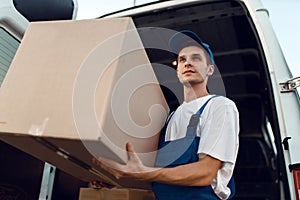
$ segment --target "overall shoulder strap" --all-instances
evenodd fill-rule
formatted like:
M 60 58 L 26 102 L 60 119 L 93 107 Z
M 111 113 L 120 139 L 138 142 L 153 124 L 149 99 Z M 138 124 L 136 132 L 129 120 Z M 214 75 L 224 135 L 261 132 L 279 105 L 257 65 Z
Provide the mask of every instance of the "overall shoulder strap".
M 165 122 L 164 126 L 162 127 L 159 138 L 159 147 L 160 149 L 165 140 L 166 130 L 169 122 L 175 112 L 176 111 L 172 111 L 169 115 Z
M 172 111 L 169 115 L 165 123 L 166 124 L 168 124 L 170 120 L 175 112 L 176 111 Z
M 210 100 L 216 97 L 217 97 L 217 95 L 213 95 L 215 96 L 210 97 L 200 108 L 196 113 L 192 115 L 189 122 L 188 127 L 192 127 L 196 128 L 199 122 L 199 119 L 203 111 Z

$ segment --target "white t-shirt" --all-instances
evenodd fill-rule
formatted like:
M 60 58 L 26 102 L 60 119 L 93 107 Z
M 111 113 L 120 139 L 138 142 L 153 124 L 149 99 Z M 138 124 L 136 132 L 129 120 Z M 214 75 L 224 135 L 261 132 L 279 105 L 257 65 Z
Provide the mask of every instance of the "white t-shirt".
M 210 100 L 210 101 L 206 106 L 200 118 L 197 130 L 197 135 L 200 136 L 200 140 L 198 150 L 199 159 L 205 155 L 209 155 L 222 161 L 223 163 L 211 185 L 217 196 L 222 199 L 227 199 L 230 195 L 230 190 L 227 186 L 232 175 L 237 155 L 239 144 L 238 133 L 239 135 L 239 114 L 234 102 L 227 98 L 222 96 L 218 96 Z M 199 109 L 212 95 L 208 95 L 194 100 L 190 102 L 183 102 L 177 109 L 170 120 L 166 132 L 166 141 L 171 141 L 185 137 L 189 121 L 191 116 L 196 113 Z

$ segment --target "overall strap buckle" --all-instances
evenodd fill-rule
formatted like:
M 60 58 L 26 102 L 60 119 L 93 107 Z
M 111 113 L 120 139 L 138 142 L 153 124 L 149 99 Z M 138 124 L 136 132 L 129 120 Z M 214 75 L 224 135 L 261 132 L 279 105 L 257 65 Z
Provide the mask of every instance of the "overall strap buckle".
M 214 98 L 218 96 L 217 95 L 213 95 L 215 96 L 210 97 L 201 107 L 196 113 L 191 116 L 189 123 L 187 127 L 187 131 L 186 135 L 188 138 L 192 138 L 196 137 L 197 127 L 199 123 L 201 115 L 209 101 Z

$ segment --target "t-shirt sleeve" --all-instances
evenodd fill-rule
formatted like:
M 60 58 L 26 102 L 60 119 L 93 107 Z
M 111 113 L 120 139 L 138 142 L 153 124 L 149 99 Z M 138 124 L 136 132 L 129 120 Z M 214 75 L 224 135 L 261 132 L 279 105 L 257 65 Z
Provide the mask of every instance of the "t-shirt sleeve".
M 198 151 L 200 158 L 204 155 L 209 155 L 224 162 L 229 162 L 235 164 L 239 143 L 238 139 L 239 127 L 239 115 L 236 107 L 234 102 L 220 104 L 215 103 L 211 106 L 207 117 L 200 125 L 200 141 Z

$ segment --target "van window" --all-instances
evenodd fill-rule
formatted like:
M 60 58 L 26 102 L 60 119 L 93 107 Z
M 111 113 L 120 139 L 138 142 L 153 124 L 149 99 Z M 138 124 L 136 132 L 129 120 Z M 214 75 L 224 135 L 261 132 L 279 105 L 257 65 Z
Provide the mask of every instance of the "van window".
M 13 59 L 17 49 L 19 45 L 19 41 L 17 40 L 11 35 L 2 28 L 0 28 L 0 88 L 5 77 L 11 63 Z

